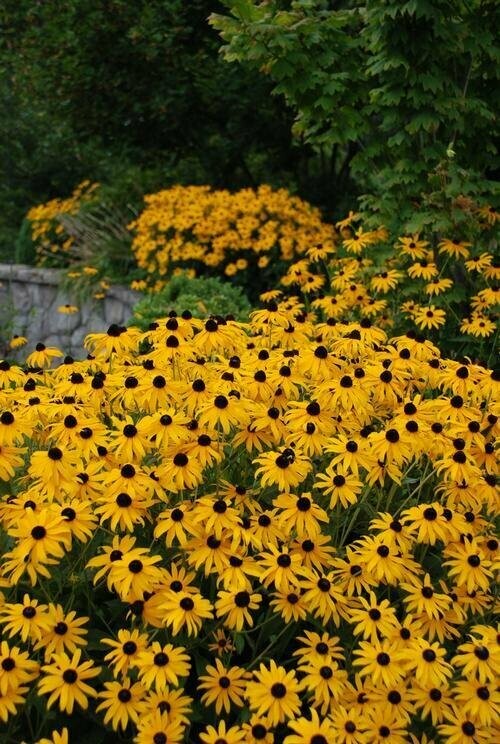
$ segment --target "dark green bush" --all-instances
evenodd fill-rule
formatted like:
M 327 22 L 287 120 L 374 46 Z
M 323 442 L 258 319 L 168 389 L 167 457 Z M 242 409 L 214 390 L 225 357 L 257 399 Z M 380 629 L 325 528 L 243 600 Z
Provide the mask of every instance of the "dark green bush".
M 149 294 L 135 305 L 132 322 L 142 329 L 147 329 L 150 323 L 167 315 L 172 310 L 179 314 L 188 309 L 195 317 L 202 318 L 211 315 L 231 315 L 241 321 L 247 321 L 250 310 L 250 303 L 241 288 L 211 277 L 203 278 L 190 278 L 185 274 L 172 277 L 163 289 L 158 292 Z

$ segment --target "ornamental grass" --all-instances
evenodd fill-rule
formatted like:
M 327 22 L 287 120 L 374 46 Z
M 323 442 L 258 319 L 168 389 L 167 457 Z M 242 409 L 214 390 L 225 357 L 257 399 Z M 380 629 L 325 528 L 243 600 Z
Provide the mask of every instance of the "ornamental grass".
M 495 619 L 499 544 L 495 525 L 499 504 L 495 442 L 500 429 L 499 373 L 482 365 L 443 358 L 437 345 L 413 333 L 389 337 L 389 330 L 372 324 L 368 314 L 356 321 L 319 318 L 320 298 L 307 309 L 299 299 L 266 293 L 264 307 L 252 313 L 249 324 L 215 316 L 199 321 L 189 311 L 160 318 L 148 331 L 115 326 L 87 337 L 88 358 L 77 361 L 39 343 L 22 365 L 0 362 L 0 589 L 0 740 L 6 744 L 112 743 L 295 744 L 486 744 L 498 739 L 500 644 Z

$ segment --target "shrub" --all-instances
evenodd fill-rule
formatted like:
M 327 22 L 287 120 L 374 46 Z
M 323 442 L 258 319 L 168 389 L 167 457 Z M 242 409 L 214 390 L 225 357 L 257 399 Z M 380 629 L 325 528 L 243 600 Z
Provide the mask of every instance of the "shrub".
M 221 281 L 216 278 L 207 277 L 193 278 L 183 273 L 172 277 L 162 289 L 150 293 L 135 306 L 134 311 L 133 322 L 141 328 L 146 329 L 150 323 L 167 315 L 171 310 L 179 314 L 186 310 L 190 311 L 194 317 L 202 318 L 211 315 L 231 315 L 238 320 L 247 320 L 250 310 L 250 305 L 241 288 Z

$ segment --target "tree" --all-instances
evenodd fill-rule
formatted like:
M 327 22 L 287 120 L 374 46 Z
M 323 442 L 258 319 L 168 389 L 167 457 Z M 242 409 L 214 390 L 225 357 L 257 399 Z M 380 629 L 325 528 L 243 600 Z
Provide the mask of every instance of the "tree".
M 238 65 L 228 66 L 219 55 L 219 38 L 207 21 L 210 12 L 223 9 L 216 0 L 92 0 L 43 0 L 5 0 L 0 9 L 0 98 L 4 111 L 0 157 L 7 165 L 2 176 L 2 189 L 11 206 L 3 216 L 11 232 L 18 227 L 22 215 L 35 201 L 68 194 L 82 177 L 111 183 L 120 193 L 120 199 L 141 199 L 143 193 L 175 182 L 208 184 L 233 188 L 267 182 L 299 188 L 306 178 L 308 184 L 311 147 L 297 148 L 291 138 L 292 115 L 282 101 L 271 97 L 271 83 L 256 72 Z
M 360 204 L 386 223 L 414 230 L 438 219 L 448 227 L 461 222 L 467 199 L 491 198 L 494 177 L 498 174 L 498 61 L 500 50 L 495 32 L 500 23 L 500 6 L 493 0 L 337 0 L 306 0 L 253 2 L 249 0 L 225 0 L 229 15 L 212 14 L 211 21 L 225 43 L 222 50 L 227 61 L 237 61 L 264 73 L 272 82 L 274 93 L 282 95 L 296 113 L 294 132 L 318 151 L 335 160 L 335 174 L 341 184 L 346 173 L 351 173 L 363 195 Z M 443 203 L 451 213 L 443 218 Z

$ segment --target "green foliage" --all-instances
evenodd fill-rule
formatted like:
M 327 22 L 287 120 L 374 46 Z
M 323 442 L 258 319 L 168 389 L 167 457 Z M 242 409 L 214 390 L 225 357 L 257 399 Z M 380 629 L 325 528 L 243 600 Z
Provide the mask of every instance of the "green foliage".
M 166 286 L 158 292 L 150 294 L 138 302 L 134 309 L 132 323 L 143 329 L 147 329 L 150 323 L 167 315 L 172 309 L 179 314 L 188 309 L 194 317 L 203 318 L 213 314 L 222 316 L 231 315 L 239 321 L 247 321 L 251 305 L 240 287 L 233 286 L 216 278 L 190 278 L 184 273 L 171 278 Z
M 138 208 L 143 195 L 174 183 L 209 183 L 215 187 L 238 188 L 266 182 L 321 196 L 329 181 L 328 164 L 321 163 L 308 147 L 298 148 L 291 142 L 291 115 L 282 102 L 270 96 L 271 86 L 262 76 L 239 65 L 228 66 L 219 54 L 219 37 L 206 22 L 210 12 L 223 9 L 215 0 L 136 0 L 94 0 L 91 4 L 78 0 L 33 2 L 29 0 L 5 0 L 0 6 L 0 160 L 2 164 L 0 231 L 0 244 L 9 254 L 23 217 L 30 206 L 71 191 L 84 177 L 113 187 L 121 204 L 129 202 Z
M 498 64 L 500 49 L 494 30 L 500 23 L 500 6 L 493 1 L 401 0 L 342 0 L 334 4 L 321 0 L 270 1 L 258 4 L 249 0 L 225 0 L 230 16 L 212 15 L 211 22 L 224 39 L 223 53 L 228 61 L 238 61 L 264 72 L 272 81 L 275 93 L 282 94 L 297 114 L 293 130 L 326 157 L 343 158 L 337 172 L 350 171 L 364 195 L 360 203 L 387 224 L 398 222 L 401 229 L 422 229 L 440 215 L 442 197 L 470 197 L 482 202 L 491 197 L 499 162 L 495 138 L 498 134 Z M 458 228 L 453 215 L 444 228 Z M 440 178 L 445 169 L 446 183 Z

